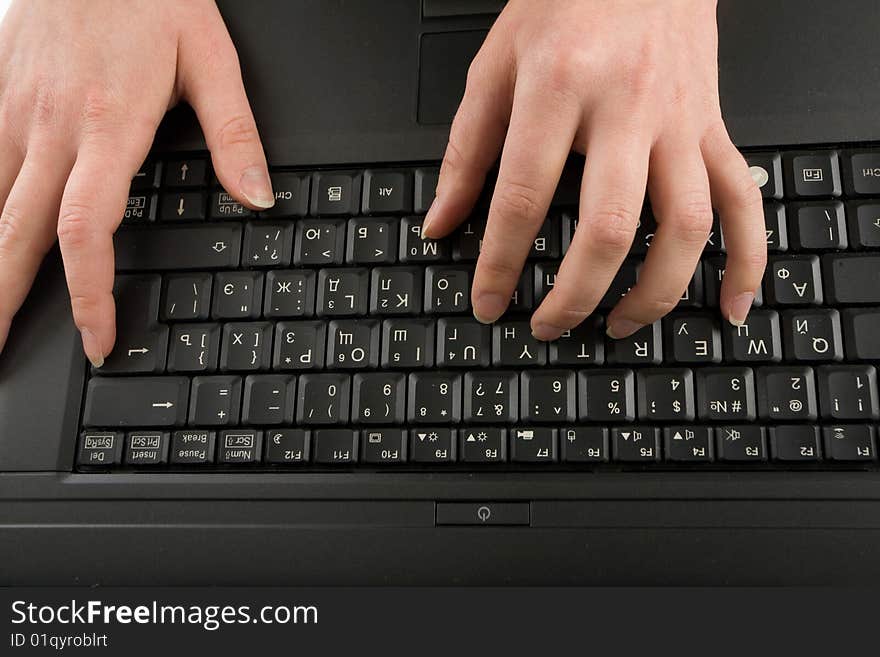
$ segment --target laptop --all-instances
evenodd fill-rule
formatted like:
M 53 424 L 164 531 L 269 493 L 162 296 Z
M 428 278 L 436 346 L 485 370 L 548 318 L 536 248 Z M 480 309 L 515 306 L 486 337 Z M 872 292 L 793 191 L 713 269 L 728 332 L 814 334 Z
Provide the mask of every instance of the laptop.
M 632 286 L 654 228 L 646 210 L 631 252 L 596 316 L 549 345 L 531 340 L 527 317 L 549 290 L 577 223 L 578 157 L 571 160 L 507 314 L 493 326 L 476 325 L 467 303 L 486 216 L 482 205 L 450 239 L 422 241 L 420 231 L 469 63 L 504 3 L 487 0 L 338 0 L 218 2 L 241 58 L 244 77 L 272 170 L 276 206 L 255 215 L 220 190 L 191 110 L 170 111 L 132 188 L 125 219 L 116 237 L 119 338 L 101 371 L 88 367 L 72 324 L 59 256 L 50 255 L 0 357 L 0 577 L 4 584 L 811 584 L 880 582 L 880 495 L 877 454 L 880 299 L 880 53 L 876 38 L 880 5 L 866 0 L 781 2 L 720 0 L 720 88 L 727 126 L 762 186 L 770 258 L 759 305 L 740 330 L 722 321 L 716 305 L 725 261 L 723 235 L 715 229 L 688 292 L 670 316 L 624 341 L 605 339 L 602 316 Z

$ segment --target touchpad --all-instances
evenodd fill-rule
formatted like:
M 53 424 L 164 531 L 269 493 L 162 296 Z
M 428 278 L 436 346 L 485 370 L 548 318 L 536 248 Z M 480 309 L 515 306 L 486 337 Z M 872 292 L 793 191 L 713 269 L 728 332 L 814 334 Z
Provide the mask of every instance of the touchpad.
M 482 44 L 488 30 L 465 31 L 422 34 L 419 64 L 420 68 L 418 108 L 417 121 L 422 124 L 448 124 L 452 121 L 464 91 L 467 73 L 470 63 Z

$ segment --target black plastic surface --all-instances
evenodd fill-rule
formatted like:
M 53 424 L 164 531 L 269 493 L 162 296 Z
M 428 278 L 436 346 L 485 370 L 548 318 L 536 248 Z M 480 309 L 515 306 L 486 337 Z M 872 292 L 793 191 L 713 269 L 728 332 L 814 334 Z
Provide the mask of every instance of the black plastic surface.
M 880 583 L 880 483 L 876 472 L 786 473 L 473 475 L 333 474 L 228 475 L 70 474 L 84 367 L 76 334 L 69 321 L 63 280 L 56 259 L 41 276 L 0 360 L 0 572 L 0 583 L 249 583 L 253 584 L 364 583 Z M 418 125 L 418 45 L 423 31 L 487 29 L 492 16 L 422 19 L 419 0 L 304 0 L 285 2 L 223 0 L 220 4 L 240 53 L 247 85 L 271 163 L 304 165 L 439 159 L 448 127 Z M 731 132 L 739 146 L 808 144 L 879 139 L 876 107 L 880 107 L 879 4 L 873 0 L 803 1 L 723 0 L 720 4 L 722 101 Z M 434 527 L 435 501 L 530 501 L 532 527 Z M 194 150 L 203 146 L 188 110 L 172 111 L 157 141 L 157 149 Z

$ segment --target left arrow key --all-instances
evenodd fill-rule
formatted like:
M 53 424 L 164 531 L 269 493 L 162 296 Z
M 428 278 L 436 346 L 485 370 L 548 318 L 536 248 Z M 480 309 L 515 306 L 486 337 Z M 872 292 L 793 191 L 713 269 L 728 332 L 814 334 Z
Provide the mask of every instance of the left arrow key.
M 89 381 L 86 397 L 83 424 L 88 427 L 150 427 L 183 426 L 186 420 L 190 386 L 188 377 L 128 377 L 124 378 L 94 378 Z

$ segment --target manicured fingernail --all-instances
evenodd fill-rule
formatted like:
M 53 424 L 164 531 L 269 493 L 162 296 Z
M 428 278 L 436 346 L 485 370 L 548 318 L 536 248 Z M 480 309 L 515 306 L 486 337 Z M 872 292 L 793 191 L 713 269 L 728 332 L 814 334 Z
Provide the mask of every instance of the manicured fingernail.
M 481 323 L 488 324 L 497 320 L 506 310 L 508 305 L 509 299 L 499 294 L 493 293 L 484 293 L 475 299 L 473 315 Z
M 429 231 L 434 219 L 436 213 L 434 212 L 436 204 L 436 197 L 430 207 L 423 222 L 421 232 L 421 237 L 423 240 L 430 239 Z
M 729 308 L 728 317 L 731 324 L 737 327 L 743 326 L 752 307 L 755 297 L 754 293 L 748 292 L 739 295 L 732 301 Z
M 551 341 L 557 339 L 563 333 L 564 329 L 559 327 L 544 323 L 537 323 L 532 328 L 532 336 L 536 339 L 542 341 Z
M 104 356 L 103 351 L 96 336 L 88 329 L 82 329 L 81 334 L 83 349 L 88 359 L 95 368 L 99 368 L 103 366 L 104 362 Z
M 606 331 L 607 335 L 613 339 L 622 339 L 628 337 L 642 328 L 645 325 L 631 320 L 621 318 L 612 320 L 609 324 Z
M 265 169 L 258 166 L 254 166 L 247 169 L 243 172 L 239 182 L 239 186 L 241 193 L 249 203 L 259 208 L 264 209 L 272 207 L 275 203 L 274 195 L 272 189 L 271 182 Z

